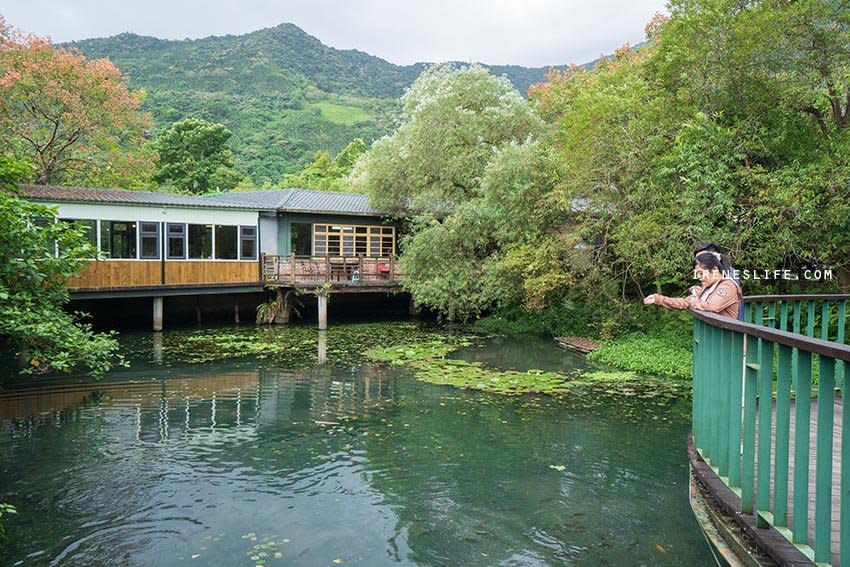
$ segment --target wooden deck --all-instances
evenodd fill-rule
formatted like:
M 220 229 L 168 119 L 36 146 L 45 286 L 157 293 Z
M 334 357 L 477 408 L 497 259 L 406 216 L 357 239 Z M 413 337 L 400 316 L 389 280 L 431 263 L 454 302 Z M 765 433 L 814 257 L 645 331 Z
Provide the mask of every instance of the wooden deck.
M 336 257 L 326 256 L 286 256 L 264 255 L 262 261 L 263 282 L 271 285 L 312 286 L 328 283 L 347 288 L 391 287 L 400 285 L 403 280 L 403 274 L 395 256 L 377 257 L 355 256 Z
M 832 492 L 832 500 L 831 515 L 832 519 L 831 564 L 836 566 L 841 564 L 839 558 L 840 481 L 841 459 L 841 415 L 843 404 L 843 398 L 837 398 L 833 405 Z M 815 491 L 815 470 L 817 439 L 817 420 L 818 416 L 817 399 L 812 397 L 810 410 L 809 441 L 810 445 L 808 489 L 808 508 L 805 512 L 809 518 L 808 527 L 809 541 L 814 543 Z M 789 470 L 788 493 L 788 526 L 792 526 L 795 512 L 793 505 L 794 491 L 794 469 L 793 465 L 795 457 L 794 433 L 796 425 L 795 414 L 795 402 L 792 400 L 790 422 L 790 438 L 789 461 L 792 465 Z M 772 431 L 771 470 L 775 468 L 776 414 L 775 401 L 773 405 Z M 773 505 L 775 488 L 773 475 L 771 475 L 771 512 L 773 512 Z M 758 472 L 758 461 L 756 467 L 756 479 Z M 755 438 L 758 445 L 758 431 Z M 756 446 L 756 456 L 758 453 L 758 446 Z

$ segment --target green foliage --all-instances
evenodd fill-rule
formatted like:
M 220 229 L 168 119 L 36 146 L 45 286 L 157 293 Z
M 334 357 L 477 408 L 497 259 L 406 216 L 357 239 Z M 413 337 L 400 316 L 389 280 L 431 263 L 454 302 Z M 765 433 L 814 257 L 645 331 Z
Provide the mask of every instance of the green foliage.
M 2 523 L 2 519 L 4 515 L 12 515 L 17 514 L 17 509 L 13 505 L 6 503 L 0 503 L 0 541 L 5 538 L 5 529 Z
M 690 379 L 692 371 L 692 353 L 690 342 L 690 334 L 686 328 L 679 333 L 663 332 L 656 332 L 651 335 L 643 333 L 632 333 L 604 343 L 596 350 L 588 354 L 588 360 L 604 363 L 627 370 L 673 378 Z
M 192 193 L 200 193 L 233 189 L 243 180 L 243 176 L 233 169 L 233 156 L 226 144 L 232 134 L 225 126 L 197 119 L 186 119 L 175 123 L 167 130 L 159 135 L 154 142 L 153 146 L 159 153 L 160 158 L 154 178 L 158 182 L 171 185 L 180 190 Z
M 130 84 L 148 93 L 142 108 L 151 113 L 157 131 L 185 118 L 198 118 L 226 125 L 234 134 L 230 142 L 236 168 L 247 175 L 255 186 L 277 183 L 283 174 L 294 174 L 307 166 L 319 151 L 340 152 L 351 139 L 362 138 L 368 143 L 394 131 L 398 112 L 397 99 L 423 71 L 425 65 L 398 66 L 361 52 L 329 48 L 290 23 L 240 36 L 211 37 L 196 40 L 170 41 L 130 34 L 80 41 L 73 44 L 91 59 L 108 58 L 130 77 Z M 492 67 L 494 75 L 506 75 L 521 93 L 544 78 L 548 68 Z
M 300 316 L 300 312 L 302 291 L 296 288 L 287 290 L 284 294 L 281 288 L 277 288 L 275 292 L 275 297 L 257 306 L 256 324 L 288 323 L 291 311 Z
M 325 190 L 346 190 L 345 184 L 341 180 L 351 172 L 355 163 L 366 151 L 365 143 L 362 138 L 357 138 L 351 141 L 334 159 L 328 152 L 319 152 L 316 156 L 315 160 L 298 173 L 284 175 L 281 180 L 281 186 L 286 187 L 292 187 Z
M 95 375 L 101 375 L 121 360 L 112 334 L 94 333 L 90 325 L 79 321 L 81 314 L 68 314 L 62 307 L 69 300 L 64 281 L 78 272 L 88 259 L 97 255 L 83 230 L 71 224 L 57 221 L 55 209 L 30 203 L 0 191 L 0 224 L 4 229 L 0 234 L 0 334 L 18 354 L 24 365 L 22 373 L 45 372 L 55 370 L 67 372 L 77 369 L 86 369 Z M 15 176 L 8 169 L 0 177 Z
M 537 150 L 527 139 L 540 130 L 540 121 L 506 79 L 494 77 L 481 66 L 457 67 L 441 65 L 426 70 L 403 97 L 404 121 L 394 134 L 375 143 L 360 161 L 347 181 L 354 189 L 368 192 L 373 204 L 380 208 L 414 214 L 410 232 L 402 243 L 402 267 L 406 275 L 405 287 L 419 304 L 434 309 L 450 320 L 469 320 L 496 303 L 503 291 L 493 255 L 499 248 L 499 240 L 512 240 L 510 214 L 505 211 L 513 201 L 503 202 L 496 193 L 500 190 L 520 193 L 519 200 L 535 202 L 538 196 L 537 184 L 547 173 L 529 173 L 519 162 Z M 521 169 L 524 186 L 507 188 L 498 179 L 513 166 Z M 488 164 L 499 156 L 503 168 L 488 172 Z M 487 198 L 491 185 L 493 195 Z M 540 218 L 537 227 L 546 221 Z
M 324 101 L 305 105 L 307 109 L 314 108 L 318 109 L 324 119 L 331 123 L 349 126 L 362 122 L 370 121 L 373 117 L 362 108 L 356 106 L 344 105 Z
M 522 97 L 505 77 L 496 77 L 479 65 L 457 68 L 451 65 L 434 65 L 425 71 L 402 97 L 403 111 L 402 124 L 394 134 L 375 143 L 352 175 L 352 182 L 357 190 L 368 193 L 376 206 L 386 210 L 405 210 L 412 205 L 414 210 L 429 210 L 468 200 L 478 194 L 484 169 L 497 149 L 510 142 L 523 142 L 540 128 L 540 123 Z

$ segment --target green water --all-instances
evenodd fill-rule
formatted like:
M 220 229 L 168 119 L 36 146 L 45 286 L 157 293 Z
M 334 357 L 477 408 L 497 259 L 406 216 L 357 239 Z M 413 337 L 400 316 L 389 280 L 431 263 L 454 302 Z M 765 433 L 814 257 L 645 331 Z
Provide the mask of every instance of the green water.
M 7 539 L 0 553 L 0 565 L 254 566 L 413 565 L 710 565 L 712 559 L 687 502 L 687 400 L 662 402 L 637 395 L 627 400 L 600 392 L 557 397 L 533 396 L 505 397 L 416 382 L 404 367 L 370 364 L 357 355 L 361 347 L 406 335 L 428 335 L 405 324 L 339 327 L 322 339 L 325 363 L 319 364 L 318 332 L 308 328 L 274 331 L 271 339 L 285 345 L 275 351 L 187 366 L 186 359 L 201 355 L 192 349 L 207 336 L 227 351 L 238 337 L 256 338 L 261 331 L 225 329 L 167 333 L 155 342 L 151 335 L 129 336 L 126 345 L 134 364 L 99 381 L 33 379 L 0 392 L 0 500 L 14 504 L 20 513 L 5 522 Z M 466 348 L 454 355 L 502 368 L 580 371 L 587 363 L 541 339 L 493 339 Z

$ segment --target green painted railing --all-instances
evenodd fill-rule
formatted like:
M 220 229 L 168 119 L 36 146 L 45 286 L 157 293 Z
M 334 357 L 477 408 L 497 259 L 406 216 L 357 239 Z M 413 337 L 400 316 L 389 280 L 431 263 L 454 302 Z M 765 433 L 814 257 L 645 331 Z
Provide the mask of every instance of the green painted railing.
M 758 527 L 774 527 L 814 562 L 836 566 L 835 557 L 848 558 L 844 563 L 850 565 L 850 435 L 841 435 L 839 478 L 833 478 L 833 441 L 836 419 L 844 432 L 850 424 L 850 407 L 840 403 L 841 411 L 834 411 L 836 396 L 842 396 L 845 366 L 850 360 L 850 346 L 844 345 L 849 295 L 819 296 L 758 296 L 745 298 L 745 323 L 706 312 L 694 312 L 693 387 L 693 439 L 698 452 L 731 490 L 740 497 L 741 513 L 755 516 Z M 817 423 L 813 430 L 811 424 L 812 396 L 817 396 Z M 833 523 L 833 501 L 839 501 L 840 511 L 838 525 Z M 814 507 L 810 518 L 810 479 L 814 480 Z M 839 532 L 839 545 L 833 546 L 832 531 Z M 789 489 L 794 491 L 789 510 Z M 813 537 L 808 533 L 813 520 Z M 814 432 L 814 448 L 809 437 Z

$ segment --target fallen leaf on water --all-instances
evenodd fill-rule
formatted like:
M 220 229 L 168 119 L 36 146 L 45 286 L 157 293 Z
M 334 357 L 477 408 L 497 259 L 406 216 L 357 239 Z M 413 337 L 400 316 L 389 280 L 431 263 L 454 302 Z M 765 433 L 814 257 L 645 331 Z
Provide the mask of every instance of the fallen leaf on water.
M 660 544 L 656 544 L 656 547 L 658 551 L 662 553 L 666 553 L 666 549 Z

